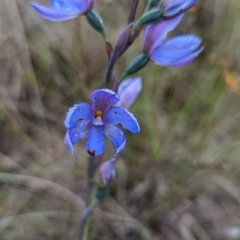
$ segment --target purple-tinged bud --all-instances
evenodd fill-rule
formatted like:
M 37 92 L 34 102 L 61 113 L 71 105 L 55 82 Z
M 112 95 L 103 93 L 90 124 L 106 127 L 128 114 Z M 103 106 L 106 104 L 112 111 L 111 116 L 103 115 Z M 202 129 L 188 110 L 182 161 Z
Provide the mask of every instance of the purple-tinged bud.
M 163 16 L 166 17 L 172 17 L 185 12 L 195 5 L 196 3 L 197 5 L 198 0 L 163 0 Z
M 113 51 L 113 55 L 116 59 L 120 57 L 124 52 L 129 42 L 130 36 L 131 36 L 130 34 L 130 30 L 133 24 L 134 23 L 130 23 L 121 33 L 118 38 L 116 42 L 116 45 Z
M 120 99 L 120 101 L 116 104 L 126 109 L 127 109 L 131 106 L 136 99 L 142 88 L 142 81 L 141 77 L 138 77 L 134 78 L 130 78 L 126 79 L 119 85 L 118 90 L 118 95 Z
M 106 161 L 100 165 L 99 170 L 101 179 L 104 185 L 109 185 L 114 180 L 116 176 L 115 165 L 116 161 L 115 159 L 111 159 L 111 160 Z

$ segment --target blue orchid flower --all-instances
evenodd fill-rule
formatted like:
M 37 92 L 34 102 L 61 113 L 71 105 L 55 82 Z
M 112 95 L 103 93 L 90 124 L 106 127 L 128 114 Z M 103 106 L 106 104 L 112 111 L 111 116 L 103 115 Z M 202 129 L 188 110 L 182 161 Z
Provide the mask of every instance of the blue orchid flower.
M 121 100 L 112 90 L 106 89 L 101 89 L 93 92 L 91 96 L 91 104 L 83 103 L 78 104 L 69 109 L 64 123 L 67 130 L 64 141 L 73 155 L 74 153 L 73 145 L 77 143 L 81 139 L 87 135 L 86 148 L 87 151 L 90 155 L 97 156 L 103 153 L 105 149 L 104 136 L 106 136 L 112 143 L 115 149 L 115 156 L 124 149 L 126 138 L 124 134 L 120 128 L 124 128 L 134 133 L 141 131 L 139 125 L 135 117 L 130 112 L 123 108 L 118 106 L 113 106 Z
M 84 14 L 94 7 L 96 0 L 50 0 L 50 7 L 34 2 L 31 2 L 30 4 L 42 18 L 47 19 L 53 21 L 64 21 L 72 19 Z
M 149 60 L 159 65 L 167 67 L 182 67 L 187 65 L 191 62 L 202 52 L 203 48 L 201 45 L 202 39 L 192 34 L 188 34 L 182 35 L 167 39 L 167 34 L 171 31 L 178 25 L 184 15 L 182 14 L 174 18 L 161 20 L 156 23 L 147 26 L 144 35 L 142 47 L 143 52 L 147 55 Z

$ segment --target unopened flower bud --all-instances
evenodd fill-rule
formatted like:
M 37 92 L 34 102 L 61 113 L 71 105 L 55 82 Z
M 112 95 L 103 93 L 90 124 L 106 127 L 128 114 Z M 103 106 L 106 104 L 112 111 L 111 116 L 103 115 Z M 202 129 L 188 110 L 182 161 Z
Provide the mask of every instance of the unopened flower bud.
M 149 0 L 148 3 L 148 9 L 150 9 L 157 6 L 160 2 L 160 0 Z
M 129 39 L 131 35 L 130 34 L 130 30 L 133 24 L 132 23 L 128 25 L 121 33 L 118 38 L 116 42 L 116 45 L 113 51 L 113 55 L 116 59 L 120 57 L 124 52 L 124 51 L 126 48 L 129 42 Z
M 134 58 L 127 67 L 125 71 L 121 77 L 120 80 L 121 81 L 128 76 L 133 74 L 137 72 L 143 68 L 147 65 L 149 61 L 148 57 L 145 53 L 141 53 L 141 54 Z
M 103 38 L 106 39 L 105 29 L 104 26 L 102 18 L 99 16 L 97 12 L 92 9 L 88 11 L 85 15 L 88 22 L 92 28 L 101 34 L 102 34 Z
M 137 27 L 142 26 L 143 26 L 153 23 L 157 21 L 161 18 L 162 14 L 162 9 L 160 7 L 156 7 L 154 8 L 149 11 L 145 13 L 136 21 L 131 30 L 132 31 L 134 31 Z
M 108 185 L 112 182 L 113 182 L 116 176 L 115 165 L 116 162 L 115 159 L 111 159 L 111 160 L 106 161 L 100 165 L 100 166 L 99 170 L 101 179 L 104 185 Z

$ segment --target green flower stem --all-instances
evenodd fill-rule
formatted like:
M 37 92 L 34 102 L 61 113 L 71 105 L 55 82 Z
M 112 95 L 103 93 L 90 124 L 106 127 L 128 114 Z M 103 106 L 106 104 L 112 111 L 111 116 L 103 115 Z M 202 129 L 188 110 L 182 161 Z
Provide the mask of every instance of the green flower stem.
M 89 217 L 91 213 L 91 208 L 95 203 L 91 205 L 92 196 L 93 188 L 94 188 L 93 181 L 96 168 L 94 163 L 95 157 L 91 156 L 89 156 L 88 163 L 88 167 L 87 186 L 86 207 L 82 213 L 81 216 L 81 221 L 79 231 L 79 235 L 78 240 L 87 240 L 88 232 L 90 225 L 91 220 Z
M 82 213 L 81 218 L 81 223 L 82 223 L 80 227 L 80 232 L 82 235 L 83 236 L 79 235 L 79 239 L 83 240 L 87 240 L 88 238 L 88 234 L 90 226 L 91 220 L 90 216 L 92 212 L 99 203 L 101 201 L 97 200 L 92 204 L 90 205 L 86 208 L 85 209 Z

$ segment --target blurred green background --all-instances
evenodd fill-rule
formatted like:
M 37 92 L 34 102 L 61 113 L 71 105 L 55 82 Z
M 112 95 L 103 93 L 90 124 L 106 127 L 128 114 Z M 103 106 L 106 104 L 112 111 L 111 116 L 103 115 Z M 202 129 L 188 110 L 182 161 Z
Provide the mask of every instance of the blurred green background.
M 240 96 L 240 0 L 205 0 L 186 13 L 182 22 L 172 34 L 194 33 L 202 37 L 205 50 L 191 65 L 180 69 L 165 68 L 151 64 L 139 73 L 143 80 L 143 90 L 131 110 L 138 119 L 141 127 L 141 132 L 136 135 L 127 133 L 128 143 L 117 164 L 117 178 L 111 189 L 110 195 L 98 208 L 94 214 L 90 230 L 89 239 L 100 239 L 133 240 L 141 239 L 186 240 L 240 240 Z M 7 240 L 61 240 L 76 239 L 80 214 L 84 205 L 87 158 L 83 140 L 75 145 L 76 155 L 72 157 L 63 143 L 65 131 L 63 123 L 67 109 L 76 103 L 89 100 L 90 93 L 104 83 L 106 62 L 103 42 L 100 35 L 94 32 L 87 24 L 84 17 L 67 22 L 55 23 L 41 19 L 28 5 L 28 0 L 1 0 L 0 5 L 0 141 L 0 240 Z M 109 39 L 113 44 L 126 23 L 130 4 L 130 0 L 98 0 L 96 8 L 104 20 Z M 116 64 L 114 72 L 121 74 L 127 65 L 140 51 L 142 34 L 135 43 Z M 137 17 L 143 12 L 146 1 L 140 0 Z M 105 159 L 110 158 L 113 151 L 110 144 Z

